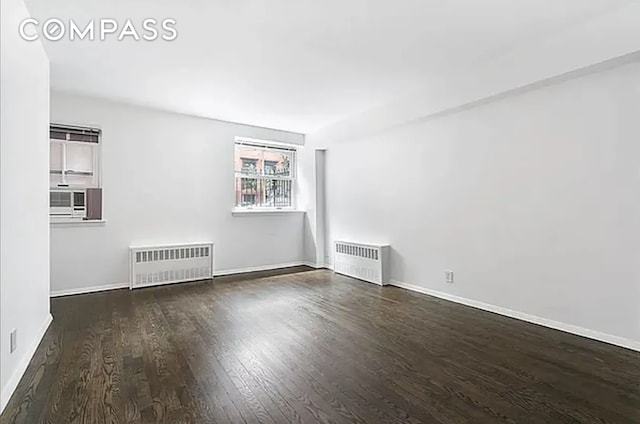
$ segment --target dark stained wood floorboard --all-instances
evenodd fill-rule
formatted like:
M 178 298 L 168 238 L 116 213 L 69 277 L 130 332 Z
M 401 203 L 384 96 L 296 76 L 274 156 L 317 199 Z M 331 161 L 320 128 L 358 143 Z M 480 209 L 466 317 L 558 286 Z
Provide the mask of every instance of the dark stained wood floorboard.
M 129 291 L 122 290 L 52 299 L 53 321 L 0 420 L 2 424 L 132 423 L 228 423 L 232 424 L 279 423 L 327 424 L 332 423 L 640 423 L 640 353 L 628 350 L 392 287 L 379 287 L 321 270 L 295 268 L 280 272 L 265 272 L 224 277 L 209 281 Z

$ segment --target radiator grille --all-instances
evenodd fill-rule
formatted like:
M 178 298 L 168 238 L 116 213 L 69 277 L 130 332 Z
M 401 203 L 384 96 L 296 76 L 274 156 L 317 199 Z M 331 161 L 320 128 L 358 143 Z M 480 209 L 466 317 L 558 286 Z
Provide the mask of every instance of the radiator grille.
M 135 288 L 195 280 L 212 278 L 213 272 L 213 243 L 199 243 L 197 244 L 171 245 L 136 247 L 130 248 L 130 288 Z
M 135 251 L 136 263 L 145 262 L 166 261 L 171 260 L 186 259 L 202 257 L 209 257 L 209 246 L 201 246 L 199 247 L 162 248 L 138 251 Z
M 346 244 L 342 242 L 336 242 L 336 252 L 342 254 L 376 260 L 380 259 L 379 258 L 379 248 Z
M 388 254 L 389 246 L 336 241 L 334 245 L 334 272 L 343 274 L 366 281 L 383 285 L 388 282 Z

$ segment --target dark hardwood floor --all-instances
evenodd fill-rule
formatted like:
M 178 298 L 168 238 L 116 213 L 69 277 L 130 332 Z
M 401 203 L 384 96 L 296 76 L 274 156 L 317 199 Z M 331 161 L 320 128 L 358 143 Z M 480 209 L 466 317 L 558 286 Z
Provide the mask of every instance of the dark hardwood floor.
M 52 299 L 54 320 L 1 419 L 4 423 L 392 423 L 640 423 L 640 353 L 634 352 L 392 287 L 382 288 L 320 270 L 277 275 L 261 274 L 132 291 L 124 290 Z

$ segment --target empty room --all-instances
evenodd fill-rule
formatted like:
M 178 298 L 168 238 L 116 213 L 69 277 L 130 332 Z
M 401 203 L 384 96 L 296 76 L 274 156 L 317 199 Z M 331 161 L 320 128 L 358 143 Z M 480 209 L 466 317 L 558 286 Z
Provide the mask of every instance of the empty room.
M 272 423 L 335 424 L 640 423 L 640 0 L 182 0 L 1 0 L 0 77 L 0 420 L 2 424 Z

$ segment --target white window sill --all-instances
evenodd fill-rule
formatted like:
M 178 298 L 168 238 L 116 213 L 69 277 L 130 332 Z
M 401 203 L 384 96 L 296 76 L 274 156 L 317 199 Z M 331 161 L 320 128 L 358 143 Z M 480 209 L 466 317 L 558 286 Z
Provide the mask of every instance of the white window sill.
M 69 219 L 50 219 L 50 226 L 54 227 L 79 226 L 103 225 L 108 221 L 104 219 L 95 220 Z
M 242 216 L 265 215 L 269 215 L 292 214 L 304 214 L 305 211 L 294 209 L 248 209 L 236 208 L 232 210 L 232 216 Z

